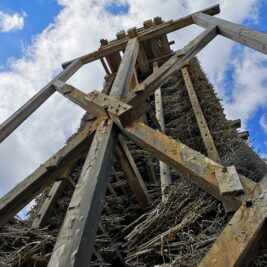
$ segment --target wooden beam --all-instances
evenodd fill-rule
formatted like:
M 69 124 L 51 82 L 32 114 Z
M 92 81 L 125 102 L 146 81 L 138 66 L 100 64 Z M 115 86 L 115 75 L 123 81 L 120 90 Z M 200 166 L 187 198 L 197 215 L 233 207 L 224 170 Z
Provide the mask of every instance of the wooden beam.
M 155 92 L 155 105 L 156 117 L 160 125 L 161 131 L 163 133 L 165 133 L 165 123 L 163 110 L 163 106 L 162 97 L 161 88 L 158 88 Z M 159 161 L 160 169 L 160 176 L 161 184 L 162 198 L 164 201 L 164 193 L 166 186 L 167 186 L 171 184 L 171 179 L 170 170 L 168 165 L 161 161 Z M 154 71 L 157 71 L 159 65 L 155 64 L 154 69 Z
M 140 44 L 140 47 L 138 55 L 137 60 L 138 67 L 143 74 L 148 74 L 150 70 L 146 54 L 143 44 Z
M 174 31 L 185 27 L 190 25 L 194 23 L 192 17 L 195 13 L 177 20 L 168 22 L 154 27 L 143 32 L 138 34 L 138 39 L 140 43 L 142 43 L 149 40 Z M 128 39 L 122 39 L 115 42 L 110 42 L 110 44 L 92 53 L 83 56 L 78 58 L 85 64 L 101 58 L 113 53 L 114 52 L 123 50 L 126 47 Z M 217 15 L 220 11 L 219 5 L 215 5 L 200 11 L 199 12 L 211 15 Z M 64 68 L 68 66 L 73 60 L 67 62 L 62 64 Z
M 103 207 L 103 201 L 107 188 L 118 138 L 117 129 L 112 120 L 103 120 L 97 129 L 80 177 L 72 198 L 64 221 L 48 265 L 50 267 L 59 266 L 80 267 L 84 267 L 88 266 L 90 262 L 99 219 Z M 117 99 L 121 98 L 127 88 L 129 88 L 138 52 L 139 44 L 137 38 L 132 38 L 128 43 L 117 74 L 110 93 L 110 96 Z
M 156 172 L 154 166 L 152 164 L 152 160 L 151 158 L 147 158 L 145 161 L 145 164 L 147 171 L 148 176 L 150 183 L 156 183 L 157 181 Z M 147 125 L 148 125 L 147 116 L 145 113 L 140 119 L 140 121 Z
M 129 93 L 123 100 L 129 104 L 134 106 L 136 105 L 154 93 L 155 90 L 160 87 L 163 82 L 171 75 L 175 73 L 180 69 L 189 63 L 189 61 L 217 35 L 217 31 L 216 27 L 212 27 L 207 29 L 198 36 L 192 41 L 183 49 L 176 52 L 174 56 L 173 56 L 159 68 L 157 72 L 152 74 L 141 83 L 140 83 L 138 88 L 129 92 Z M 182 54 L 184 55 L 178 58 Z
M 218 18 L 210 16 L 206 14 L 199 13 L 193 15 L 194 23 L 205 28 L 212 26 L 218 26 L 218 34 L 230 39 L 261 52 L 267 55 L 267 34 L 262 32 L 256 31 L 240 25 Z
M 160 44 L 162 47 L 162 53 L 164 54 L 168 54 L 172 52 L 172 49 L 171 51 L 167 36 L 166 34 L 165 34 L 160 37 Z M 154 18 L 154 23 L 155 25 L 159 25 L 163 23 L 162 18 L 158 16 Z
M 22 123 L 37 109 L 55 92 L 53 85 L 54 82 L 59 79 L 63 81 L 67 80 L 84 64 L 78 59 L 73 61 L 69 66 L 58 75 L 50 82 L 44 87 L 28 101 L 19 109 L 12 115 L 0 125 L 0 143 L 6 138 Z
M 68 209 L 50 260 L 48 265 L 49 267 L 60 266 L 75 266 L 79 267 L 88 266 L 93 250 L 93 246 L 98 225 L 98 220 L 101 214 L 103 201 L 108 185 L 108 180 L 113 163 L 114 151 L 117 144 L 117 137 L 116 128 L 111 120 L 107 121 L 103 120 L 97 129 L 75 190 L 70 202 Z
M 93 135 L 96 129 L 102 120 L 102 118 L 100 118 L 95 121 L 90 126 L 86 128 L 75 136 L 70 142 L 61 149 L 44 164 L 38 168 L 30 175 L 21 182 L 16 185 L 13 189 L 0 199 L 0 224 L 2 224 L 17 213 L 45 189 L 45 188 L 59 177 L 63 167 L 78 159 L 82 153 L 86 152 L 87 145 L 92 141 Z
M 216 162 L 206 157 L 200 153 L 190 148 L 178 141 L 172 139 L 162 133 L 151 128 L 140 122 L 135 122 L 125 128 L 120 127 L 121 132 L 136 143 L 138 145 L 152 154 L 160 160 L 167 164 L 178 172 L 184 174 L 189 179 L 200 187 L 219 200 L 224 202 L 233 209 L 237 210 L 242 203 L 242 199 L 237 196 L 222 196 L 220 193 L 215 175 L 215 169 L 224 167 Z M 249 197 L 254 190 L 260 193 L 260 189 L 256 183 L 243 176 L 239 175 L 241 183 L 244 189 L 244 193 L 243 198 Z
M 117 72 L 121 61 L 121 57 L 119 51 L 113 53 L 109 55 L 108 55 L 105 57 L 111 71 L 113 73 Z M 101 47 L 104 47 L 109 45 L 108 40 L 104 39 L 100 39 Z
M 215 169 L 215 173 L 217 180 L 220 192 L 223 195 L 235 195 L 243 193 L 244 191 L 237 172 L 234 166 L 229 166 L 231 167 L 225 167 L 221 169 L 219 168 Z
M 122 169 L 124 173 L 128 180 L 130 188 L 131 188 L 138 202 L 142 208 L 145 208 L 148 204 L 150 202 L 149 197 L 146 186 L 142 177 L 139 171 L 129 150 L 125 142 L 122 137 L 121 135 L 119 138 L 119 144 L 116 148 L 116 154 Z
M 215 161 L 219 162 L 220 157 L 219 156 L 217 149 L 215 145 L 207 123 L 202 110 L 197 96 L 195 92 L 194 87 L 191 80 L 190 75 L 186 67 L 185 67 L 181 70 L 185 84 L 187 91 L 193 110 L 196 119 L 201 135 L 202 139 L 204 143 L 205 147 L 208 157 Z
M 53 84 L 57 91 L 67 98 L 87 111 L 91 114 L 97 117 L 101 116 L 108 117 L 114 117 L 119 120 L 122 125 L 129 124 L 132 120 L 136 119 L 137 115 L 132 107 L 132 106 L 126 104 L 112 97 L 97 91 L 94 91 L 88 94 L 85 93 L 70 85 L 58 80 Z
M 267 192 L 265 187 L 260 195 L 256 194 L 251 194 L 251 195 L 235 214 L 221 234 L 217 239 L 208 252 L 198 265 L 200 267 L 212 266 L 221 267 L 243 267 L 247 266 L 259 246 L 259 242 L 267 232 L 266 223 L 267 209 L 266 205 L 267 199 Z
M 40 209 L 37 214 L 32 224 L 32 228 L 37 228 L 44 227 L 48 221 L 50 217 L 53 210 L 55 204 L 62 194 L 63 190 L 64 190 L 68 183 L 68 181 L 66 177 L 69 175 L 69 168 L 68 166 L 62 169 L 61 177 L 57 177 L 60 178 L 65 178 L 65 179 L 64 179 L 60 181 L 56 181 L 53 185 Z
M 236 128 L 236 129 L 241 127 L 241 120 L 239 119 L 235 119 L 237 120 L 230 120 L 229 122 L 231 126 L 231 127 Z
M 249 132 L 247 131 L 242 132 L 238 133 L 238 136 L 244 140 L 246 140 L 244 141 L 248 140 L 249 136 Z

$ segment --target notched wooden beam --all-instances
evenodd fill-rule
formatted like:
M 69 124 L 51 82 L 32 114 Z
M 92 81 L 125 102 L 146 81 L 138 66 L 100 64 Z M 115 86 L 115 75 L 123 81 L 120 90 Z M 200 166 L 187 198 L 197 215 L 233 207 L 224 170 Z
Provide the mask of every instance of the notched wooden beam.
M 244 190 L 242 184 L 241 184 L 239 176 L 234 166 L 230 166 L 230 167 L 217 168 L 215 169 L 215 173 L 217 180 L 219 189 L 221 194 L 224 195 L 235 195 L 244 193 Z

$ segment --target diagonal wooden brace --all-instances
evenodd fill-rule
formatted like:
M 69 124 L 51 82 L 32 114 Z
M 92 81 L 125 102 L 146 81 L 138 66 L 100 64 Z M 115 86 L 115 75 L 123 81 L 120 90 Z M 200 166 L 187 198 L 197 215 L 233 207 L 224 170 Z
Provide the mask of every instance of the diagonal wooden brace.
M 123 102 L 112 97 L 97 91 L 96 90 L 88 94 L 84 93 L 73 86 L 59 80 L 57 80 L 53 85 L 56 89 L 56 90 L 67 98 L 81 107 L 90 113 L 97 117 L 102 116 L 109 118 L 111 118 L 118 123 L 123 126 L 125 126 L 129 124 L 151 108 L 150 105 L 145 102 L 135 108 Z
M 234 210 L 238 209 L 242 203 L 242 200 L 248 198 L 252 193 L 257 194 L 261 194 L 261 189 L 258 184 L 239 174 L 239 176 L 244 192 L 242 198 L 238 196 L 229 196 L 221 195 L 215 174 L 215 170 L 223 168 L 223 166 L 200 153 L 188 147 L 184 144 L 169 137 L 164 134 L 153 129 L 140 122 L 134 122 L 129 126 L 124 128 L 119 126 L 122 133 L 133 141 L 138 145 L 152 154 L 160 160 L 164 162 L 178 172 L 183 174 L 190 180 L 219 200 L 222 201 Z
M 253 192 L 247 199 L 235 214 L 205 256 L 198 265 L 200 267 L 212 266 L 223 267 L 242 267 L 247 266 L 260 244 L 260 242 L 266 233 L 267 201 L 267 190 L 266 185 L 262 187 L 262 182 L 266 183 L 267 177 L 266 175 L 260 183 L 263 192 L 259 195 L 258 192 Z

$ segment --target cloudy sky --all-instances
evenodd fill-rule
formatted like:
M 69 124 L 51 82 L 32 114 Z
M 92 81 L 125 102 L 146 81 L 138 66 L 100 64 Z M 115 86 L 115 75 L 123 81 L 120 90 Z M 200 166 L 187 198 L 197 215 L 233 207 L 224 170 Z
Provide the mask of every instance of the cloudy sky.
M 267 5 L 266 0 L 160 0 L 123 0 L 119 1 L 105 0 L 0 0 L 0 123 L 2 122 L 61 71 L 61 63 L 97 49 L 101 38 L 114 39 L 117 31 L 135 26 L 141 27 L 143 21 L 160 15 L 164 20 L 175 19 L 215 4 L 219 2 L 221 9 L 220 17 L 258 30 L 267 32 Z M 251 143 L 262 156 L 267 155 L 267 57 L 235 43 L 222 37 L 217 38 L 198 55 L 203 67 L 223 102 L 228 119 L 241 119 L 243 129 L 249 130 Z M 0 197 L 4 194 L 64 145 L 65 140 L 77 129 L 83 111 L 56 93 L 38 110 L 0 145 Z M 68 82 L 87 92 L 102 88 L 104 72 L 99 62 L 95 62 L 83 68 L 72 78 Z M 197 26 L 192 26 L 169 35 L 169 40 L 175 40 L 174 50 L 179 49 L 204 29 Z

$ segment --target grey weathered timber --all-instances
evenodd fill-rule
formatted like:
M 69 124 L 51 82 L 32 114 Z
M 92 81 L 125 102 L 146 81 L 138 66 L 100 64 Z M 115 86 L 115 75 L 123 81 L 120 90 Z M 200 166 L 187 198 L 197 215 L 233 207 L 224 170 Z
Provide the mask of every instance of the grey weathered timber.
M 266 175 L 260 183 L 263 192 L 260 194 L 252 192 L 252 194 L 245 199 L 247 199 L 244 203 L 234 215 L 228 224 L 199 264 L 198 267 L 214 266 L 219 267 L 243 267 L 247 266 L 260 245 L 260 241 L 266 236 L 267 230 L 266 232 L 267 200 L 267 192 L 266 183 L 267 177 Z
M 163 133 L 165 133 L 165 125 L 163 109 L 162 97 L 161 88 L 158 88 L 155 92 L 154 97 L 155 95 L 155 106 L 156 116 L 158 121 L 160 125 L 161 131 Z M 159 161 L 160 169 L 161 191 L 162 189 L 162 199 L 164 199 L 164 193 L 166 186 L 170 185 L 171 183 L 171 179 L 169 167 L 168 165 L 161 161 Z M 158 69 L 158 65 L 156 64 L 154 64 L 154 71 L 157 71 Z
M 171 138 L 151 128 L 140 122 L 135 122 L 125 128 L 119 127 L 122 133 L 133 141 L 138 145 L 152 154 L 160 160 L 164 162 L 169 166 L 173 168 L 178 172 L 184 174 L 189 179 L 207 192 L 223 202 L 236 211 L 242 203 L 242 199 L 238 196 L 222 196 L 220 193 L 214 171 L 217 168 L 222 168 L 223 166 L 216 162 L 206 157 L 200 153 L 188 147 L 182 143 Z M 248 197 L 254 192 L 260 194 L 261 188 L 254 182 L 243 176 L 239 175 L 241 183 L 244 189 L 244 194 L 241 196 L 246 199 Z
M 119 136 L 119 144 L 116 149 L 116 154 L 123 171 L 128 180 L 130 188 L 131 188 L 137 199 L 139 203 L 142 208 L 146 207 L 150 201 L 146 186 L 142 177 L 126 144 L 122 136 Z
M 70 164 L 74 161 L 78 160 L 81 155 L 87 150 L 90 143 L 91 142 L 96 129 L 102 120 L 101 116 L 100 118 L 93 122 L 94 123 L 79 133 L 66 145 L 47 161 L 38 168 L 30 175 L 21 182 L 19 183 L 10 191 L 0 199 L 0 224 L 2 224 L 18 212 L 24 207 L 40 193 L 50 184 L 54 181 L 59 177 L 63 167 Z
M 183 79 L 184 79 L 189 98 L 192 106 L 197 123 L 201 134 L 202 139 L 204 143 L 205 147 L 208 157 L 215 161 L 219 162 L 219 155 L 216 147 L 214 143 L 213 138 L 209 130 L 209 128 L 205 118 L 198 99 L 196 94 L 191 80 L 190 75 L 186 67 L 185 67 L 180 71 L 182 71 Z
M 68 182 L 69 181 L 65 178 L 68 176 L 69 172 L 69 168 L 68 166 L 64 168 L 63 169 L 61 175 L 62 176 L 57 178 L 64 178 L 64 179 L 60 181 L 56 181 L 53 185 L 40 209 L 37 214 L 32 224 L 32 228 L 39 228 L 45 226 L 45 225 L 48 221 L 52 212 L 54 206 L 57 201 L 61 195 Z
M 97 129 L 76 188 L 73 195 L 64 221 L 56 243 L 50 260 L 48 266 L 53 267 L 61 266 L 70 267 L 87 267 L 90 262 L 99 219 L 103 206 L 103 201 L 107 188 L 111 171 L 118 138 L 118 133 L 115 124 L 110 120 L 103 120 Z M 115 79 L 109 95 L 119 100 L 130 85 L 136 61 L 139 45 L 137 37 L 129 40 Z
M 135 116 L 139 110 L 135 113 L 132 106 L 126 104 L 112 97 L 97 91 L 94 91 L 88 94 L 81 91 L 74 87 L 59 80 L 58 80 L 53 84 L 57 91 L 67 98 L 87 111 L 96 117 L 102 116 L 107 117 L 114 117 L 119 120 L 122 125 L 128 124 L 137 117 Z
M 154 93 L 155 90 L 160 87 L 163 82 L 171 75 L 175 73 L 180 69 L 189 63 L 192 58 L 213 39 L 217 36 L 217 27 L 210 27 L 204 31 L 199 35 L 184 48 L 182 50 L 178 50 L 172 57 L 159 68 L 157 72 L 153 73 L 140 84 L 139 83 L 139 88 L 130 91 L 129 93 L 123 100 L 127 103 L 134 106 L 136 105 Z
M 243 187 L 241 183 L 237 172 L 234 166 L 229 166 L 231 167 L 219 168 L 215 169 L 215 173 L 217 180 L 220 192 L 223 195 L 229 195 L 240 194 L 244 192 Z
M 256 31 L 240 25 L 218 18 L 210 16 L 206 14 L 199 13 L 193 15 L 194 23 L 205 28 L 212 26 L 218 26 L 218 34 L 219 34 L 225 37 L 233 40 L 239 43 L 247 46 L 263 53 L 267 55 L 267 34 L 262 32 Z
M 117 144 L 117 132 L 114 123 L 110 120 L 103 120 L 97 129 L 78 182 L 68 208 L 67 213 L 62 226 L 50 260 L 48 265 L 49 267 L 70 266 L 75 266 L 79 267 L 88 266 L 93 250 L 93 246 L 98 224 L 98 220 L 101 214 L 103 204 L 103 200 L 108 186 L 108 180 L 111 170 L 113 162 L 115 148 Z
M 63 81 L 67 80 L 84 64 L 78 59 L 73 61 L 69 66 L 58 75 L 27 102 L 19 109 L 5 121 L 0 125 L 0 143 L 7 137 L 22 123 L 51 96 L 55 92 L 55 88 L 52 86 L 55 81 L 59 79 Z
M 220 11 L 219 5 L 215 5 L 205 9 L 197 12 L 174 21 L 170 21 L 156 26 L 149 29 L 138 34 L 138 39 L 140 43 L 147 41 L 154 38 L 159 37 L 164 34 L 168 34 L 169 33 L 185 27 L 193 24 L 194 22 L 192 16 L 195 14 L 200 12 L 205 14 L 214 15 L 218 14 Z M 81 60 L 84 65 L 88 63 L 106 56 L 118 51 L 124 50 L 127 44 L 128 38 L 124 38 L 116 41 L 111 41 L 110 44 L 103 47 L 99 49 L 99 50 L 77 58 Z M 65 68 L 76 59 L 71 60 L 61 65 Z
M 164 118 L 162 101 L 161 88 L 158 88 L 155 92 L 155 104 L 156 116 L 158 120 L 161 127 L 161 130 L 164 134 L 165 132 L 165 125 Z M 164 193 L 166 186 L 167 186 L 171 184 L 171 179 L 169 167 L 168 165 L 161 161 L 159 161 L 160 167 L 160 176 L 161 182 L 162 196 L 164 200 Z

